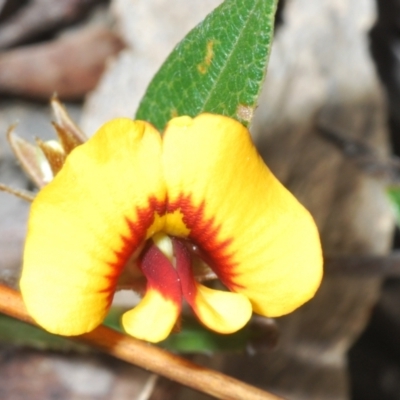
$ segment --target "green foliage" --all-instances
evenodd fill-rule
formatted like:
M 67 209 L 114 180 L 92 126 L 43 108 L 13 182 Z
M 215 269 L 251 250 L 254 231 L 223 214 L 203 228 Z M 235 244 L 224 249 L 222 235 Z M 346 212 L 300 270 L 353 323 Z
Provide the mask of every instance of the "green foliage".
M 389 187 L 388 187 L 386 192 L 387 192 L 388 197 L 391 202 L 395 212 L 396 220 L 398 226 L 400 226 L 400 186 L 391 186 Z
M 52 334 L 40 328 L 15 319 L 0 313 L 0 343 L 6 344 L 10 344 L 44 350 L 60 351 L 67 352 L 72 351 L 81 353 L 90 351 L 89 347 L 62 336 Z M 126 310 L 125 308 L 116 307 L 112 307 L 109 312 L 104 322 L 105 325 L 117 331 L 123 332 L 119 322 L 122 315 Z
M 165 340 L 157 344 L 161 347 L 174 352 L 185 353 L 208 353 L 224 351 L 244 351 L 250 339 L 257 339 L 260 335 L 258 331 L 253 331 L 247 326 L 234 334 L 226 335 L 219 334 L 209 330 L 202 325 L 193 317 L 189 316 L 185 316 L 182 321 L 181 331 L 177 334 L 172 334 Z M 105 325 L 117 331 L 123 332 L 120 321 L 123 313 L 128 309 L 121 307 L 113 307 L 110 311 L 105 321 Z
M 182 353 L 209 353 L 217 351 L 244 351 L 249 340 L 258 337 L 259 333 L 250 331 L 248 326 L 235 333 L 230 335 L 224 335 L 218 334 L 209 330 L 202 325 L 193 317 L 189 316 L 185 316 L 182 322 L 181 331 L 177 334 L 172 334 L 165 340 L 159 343 L 159 346 L 171 351 Z M 112 307 L 103 324 L 119 332 L 124 333 L 120 322 L 122 316 L 127 310 L 125 307 Z
M 244 351 L 251 336 L 251 332 L 247 326 L 239 331 L 229 335 L 222 335 L 209 330 L 203 326 L 196 320 L 193 318 L 186 318 L 181 328 L 180 334 L 172 334 L 165 340 L 158 344 L 162 347 L 171 351 L 183 353 L 209 353 L 225 351 Z
M 140 105 L 135 118 L 149 121 L 162 131 L 171 117 L 183 115 L 195 116 L 203 111 L 225 115 L 236 119 L 246 125 L 250 123 L 265 74 L 273 37 L 274 22 L 277 0 L 226 0 L 211 13 L 178 44 L 152 80 Z
M 244 351 L 249 340 L 257 337 L 257 333 L 252 331 L 247 327 L 231 335 L 222 335 L 209 331 L 193 318 L 186 317 L 181 330 L 180 334 L 173 334 L 164 341 L 160 343 L 160 346 L 171 351 L 183 353 L 209 353 L 217 351 Z M 90 352 L 90 348 L 73 340 L 60 336 L 49 333 L 38 327 L 33 326 L 0 313 L 0 344 L 10 344 L 28 347 L 41 350 L 47 350 L 67 352 L 73 351 L 80 353 Z M 110 328 L 123 333 L 120 322 L 122 315 L 128 309 L 120 307 L 112 307 L 103 324 Z
M 58 335 L 54 335 L 47 332 L 38 327 L 33 326 L 0 313 L 0 343 L 6 344 L 10 344 L 29 347 L 42 350 L 48 350 L 68 352 L 68 351 L 85 352 L 90 351 L 88 347 Z

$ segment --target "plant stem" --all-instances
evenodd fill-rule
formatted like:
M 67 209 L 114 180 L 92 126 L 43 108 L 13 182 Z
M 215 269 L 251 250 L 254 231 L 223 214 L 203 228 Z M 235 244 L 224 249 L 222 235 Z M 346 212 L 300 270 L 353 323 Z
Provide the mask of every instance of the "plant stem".
M 200 366 L 145 342 L 126 336 L 102 325 L 89 333 L 72 338 L 90 345 L 115 357 L 178 382 L 182 384 L 220 399 L 233 400 L 283 400 L 282 398 L 234 379 L 223 374 Z M 20 293 L 0 283 L 0 312 L 28 323 L 36 325 L 34 321 L 28 314 L 22 300 Z

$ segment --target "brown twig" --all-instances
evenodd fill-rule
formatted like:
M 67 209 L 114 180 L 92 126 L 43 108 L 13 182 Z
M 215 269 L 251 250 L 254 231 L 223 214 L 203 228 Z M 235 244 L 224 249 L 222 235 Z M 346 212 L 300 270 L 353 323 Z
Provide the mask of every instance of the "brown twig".
M 91 332 L 74 338 L 75 340 L 86 343 L 115 357 L 178 382 L 199 391 L 220 399 L 233 400 L 283 400 L 282 398 L 234 379 L 216 371 L 210 370 L 142 341 L 121 334 L 102 325 Z M 0 312 L 28 323 L 35 325 L 35 323 L 28 314 L 22 300 L 21 296 L 18 292 L 0 284 Z
M 400 180 L 400 157 L 394 156 L 381 158 L 375 150 L 366 143 L 362 141 L 354 139 L 320 121 L 317 126 L 321 136 L 340 150 L 342 154 L 354 163 L 360 170 L 369 175 L 384 181 L 390 184 L 399 184 Z

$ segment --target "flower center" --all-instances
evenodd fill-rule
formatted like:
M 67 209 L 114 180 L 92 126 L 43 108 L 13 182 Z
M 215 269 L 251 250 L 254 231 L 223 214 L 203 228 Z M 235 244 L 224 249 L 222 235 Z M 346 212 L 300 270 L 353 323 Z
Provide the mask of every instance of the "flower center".
M 176 259 L 174 253 L 173 243 L 170 237 L 164 233 L 160 232 L 161 233 L 157 233 L 149 240 L 152 240 L 154 244 L 170 261 L 173 266 L 176 267 Z
M 206 326 L 220 333 L 231 333 L 241 328 L 249 320 L 252 310 L 251 304 L 245 295 L 241 294 L 211 289 L 198 283 L 195 278 L 194 269 L 195 261 L 200 262 L 203 257 L 200 249 L 193 245 L 185 239 L 169 236 L 164 233 L 157 233 L 147 240 L 136 261 L 138 267 L 146 279 L 146 288 L 143 299 L 135 308 L 125 313 L 122 318 L 122 322 L 126 331 L 133 336 L 156 342 L 162 340 L 168 335 L 179 320 L 183 299 L 188 303 L 199 320 Z M 203 259 L 207 261 L 207 256 Z
M 191 305 L 193 305 L 195 289 L 195 281 L 192 269 L 192 258 L 189 250 L 184 241 L 175 237 L 170 237 L 163 233 L 159 233 L 154 235 L 140 255 L 139 260 L 139 265 L 147 280 L 147 287 L 156 290 L 166 298 L 175 302 L 180 305 L 183 297 Z

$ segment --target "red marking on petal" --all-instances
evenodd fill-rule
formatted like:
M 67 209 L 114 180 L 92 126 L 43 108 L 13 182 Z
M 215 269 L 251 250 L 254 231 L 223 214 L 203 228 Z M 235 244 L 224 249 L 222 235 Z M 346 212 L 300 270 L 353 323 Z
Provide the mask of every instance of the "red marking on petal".
M 180 306 L 181 305 L 182 293 L 180 281 L 178 274 L 168 258 L 166 257 L 156 245 L 152 244 L 141 253 L 140 265 L 143 273 L 147 279 L 147 288 L 151 288 L 158 291 L 166 298 L 173 301 Z
M 111 284 L 109 285 L 108 285 L 102 289 L 96 291 L 96 292 L 101 294 L 105 294 L 106 303 L 104 309 L 108 310 L 112 303 L 115 291 L 114 286 L 114 284 L 112 280 L 110 280 Z
M 128 237 L 120 234 L 121 244 L 119 248 L 113 250 L 116 260 L 112 262 L 108 262 L 108 264 L 112 269 L 106 277 L 110 280 L 110 286 L 115 287 L 117 283 L 117 278 L 120 274 L 131 256 L 145 240 L 147 230 L 152 224 L 154 222 L 156 213 L 161 215 L 165 214 L 166 206 L 165 202 L 158 201 L 155 197 L 150 197 L 149 202 L 147 207 L 136 209 L 136 217 L 134 222 L 127 218 L 125 218 L 130 234 Z
M 109 281 L 109 290 L 116 287 L 117 279 L 131 256 L 145 240 L 147 229 L 154 223 L 156 213 L 161 216 L 179 209 L 183 215 L 183 221 L 190 231 L 188 239 L 198 246 L 205 262 L 213 269 L 223 283 L 232 290 L 241 286 L 233 282 L 235 264 L 231 248 L 232 238 L 222 241 L 218 239 L 220 228 L 215 222 L 214 218 L 205 219 L 205 204 L 203 203 L 198 206 L 194 206 L 190 195 L 181 195 L 176 202 L 167 205 L 167 201 L 159 201 L 153 197 L 149 198 L 147 207 L 136 209 L 136 218 L 132 221 L 126 217 L 126 223 L 130 232 L 129 236 L 121 236 L 121 244 L 119 248 L 113 249 L 116 260 L 107 264 L 112 268 L 106 277 Z M 142 253 L 142 269 L 148 281 L 148 285 L 158 290 L 166 297 L 177 302 L 181 302 L 181 285 L 176 283 L 179 278 L 175 270 L 165 255 L 159 250 L 154 250 L 145 249 Z M 182 289 L 188 302 L 195 290 L 195 286 L 190 268 L 185 268 L 186 272 L 181 271 Z M 181 251 L 177 250 L 182 258 L 186 257 Z M 182 261 L 186 265 L 187 261 Z
M 183 221 L 190 232 L 188 239 L 192 241 L 194 244 L 198 245 L 204 255 L 204 260 L 214 271 L 220 279 L 229 289 L 233 290 L 242 286 L 232 281 L 236 275 L 234 271 L 236 264 L 234 260 L 232 251 L 230 246 L 233 240 L 232 237 L 221 242 L 218 238 L 220 226 L 216 224 L 214 218 L 205 219 L 205 203 L 203 202 L 198 206 L 194 206 L 189 195 L 181 195 L 177 201 L 168 205 L 167 212 L 173 212 L 177 210 L 181 211 L 183 215 Z

